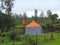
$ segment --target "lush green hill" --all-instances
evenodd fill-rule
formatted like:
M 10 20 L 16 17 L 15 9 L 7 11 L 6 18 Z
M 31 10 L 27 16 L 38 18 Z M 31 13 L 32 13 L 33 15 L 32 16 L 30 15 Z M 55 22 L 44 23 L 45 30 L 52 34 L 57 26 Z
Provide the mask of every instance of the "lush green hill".
M 54 39 L 55 40 L 50 40 L 50 33 L 47 33 L 45 36 L 45 41 L 44 38 L 44 34 L 40 35 L 38 35 L 38 45 L 60 45 L 60 32 L 59 34 L 55 33 L 53 33 Z M 19 41 L 17 41 L 15 40 L 14 44 L 17 45 L 25 45 L 23 44 L 28 45 L 33 45 L 35 43 L 36 39 L 36 35 L 28 35 L 24 36 L 26 35 L 22 35 L 18 37 L 20 38 Z M 0 45 L 12 45 L 12 41 L 7 37 L 0 37 Z M 26 37 L 26 38 L 25 39 L 25 37 Z

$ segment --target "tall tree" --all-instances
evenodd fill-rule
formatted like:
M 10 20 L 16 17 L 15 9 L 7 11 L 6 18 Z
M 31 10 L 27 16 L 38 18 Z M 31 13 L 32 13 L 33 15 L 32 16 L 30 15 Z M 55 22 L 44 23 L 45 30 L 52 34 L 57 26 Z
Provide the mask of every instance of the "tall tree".
M 47 15 L 50 19 L 52 15 L 52 12 L 49 10 L 47 10 Z
M 44 13 L 43 10 L 40 14 L 40 17 L 43 18 L 44 17 Z
M 38 12 L 36 8 L 35 11 L 35 18 L 33 19 L 37 20 L 37 14 Z
M 20 18 L 22 18 L 22 14 L 19 14 Z
M 10 18 L 10 16 L 5 14 L 0 11 L 0 29 L 2 34 L 4 31 L 8 31 L 12 29 L 15 25 L 15 22 L 12 16 Z
M 11 15 L 12 8 L 13 6 L 13 1 L 15 0 L 1 0 L 2 4 L 1 2 L 1 8 L 6 10 L 6 14 Z
M 16 31 L 12 31 L 8 34 L 10 39 L 10 41 L 11 39 L 13 44 L 11 45 L 15 45 L 15 40 L 17 36 L 18 33 Z
M 25 11 L 23 14 L 23 18 L 26 19 L 27 17 L 27 15 Z
M 58 16 L 57 14 L 53 14 L 52 16 L 52 20 L 55 20 L 59 17 Z
M 53 40 L 54 38 L 52 32 L 53 32 L 52 27 L 53 29 L 52 23 L 53 25 L 52 14 L 52 13 L 49 9 L 47 12 L 48 19 L 49 17 L 50 22 L 51 23 L 47 24 L 48 25 L 46 26 L 50 28 L 48 29 L 51 33 L 51 38 L 49 39 Z
M 37 9 L 35 9 L 35 17 L 37 17 Z
M 19 14 L 20 18 L 20 23 L 21 25 L 22 17 L 23 17 L 22 14 Z

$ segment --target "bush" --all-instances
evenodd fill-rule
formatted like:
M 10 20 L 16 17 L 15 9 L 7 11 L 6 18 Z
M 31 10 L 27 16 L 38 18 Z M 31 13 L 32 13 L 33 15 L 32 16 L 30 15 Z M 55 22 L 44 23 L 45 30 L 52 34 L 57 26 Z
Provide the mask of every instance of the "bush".
M 9 32 L 8 36 L 10 39 L 11 40 L 15 40 L 16 36 L 17 36 L 17 32 L 13 31 Z
M 5 37 L 7 34 L 7 32 L 4 32 L 0 34 L 2 35 L 0 36 Z
M 28 42 L 32 45 L 35 44 L 35 40 L 34 40 L 28 36 L 29 37 L 25 40 Z
M 21 36 L 16 36 L 15 40 L 18 41 L 22 41 L 22 40 Z

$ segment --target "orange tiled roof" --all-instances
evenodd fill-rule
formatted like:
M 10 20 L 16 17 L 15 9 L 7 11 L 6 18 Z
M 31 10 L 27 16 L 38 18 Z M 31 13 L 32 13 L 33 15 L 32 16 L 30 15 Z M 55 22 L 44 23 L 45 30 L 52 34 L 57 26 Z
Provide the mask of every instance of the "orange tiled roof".
M 26 26 L 26 27 L 30 27 L 41 26 L 38 24 L 34 21 L 31 22 L 31 23 Z

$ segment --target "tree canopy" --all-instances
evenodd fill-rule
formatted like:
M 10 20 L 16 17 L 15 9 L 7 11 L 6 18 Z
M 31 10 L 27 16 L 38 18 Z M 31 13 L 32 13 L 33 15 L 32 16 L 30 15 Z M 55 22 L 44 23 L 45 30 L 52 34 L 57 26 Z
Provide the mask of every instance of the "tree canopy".
M 0 11 L 0 27 L 1 33 L 5 31 L 9 31 L 11 28 L 15 26 L 14 19 L 13 20 L 12 16 L 7 15 L 3 13 Z

